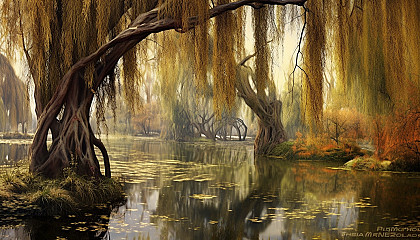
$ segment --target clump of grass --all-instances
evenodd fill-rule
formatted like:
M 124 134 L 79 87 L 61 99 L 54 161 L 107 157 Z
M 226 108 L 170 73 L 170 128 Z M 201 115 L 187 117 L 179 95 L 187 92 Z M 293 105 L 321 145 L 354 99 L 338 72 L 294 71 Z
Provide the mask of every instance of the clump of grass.
M 13 208 L 30 215 L 37 215 L 48 216 L 72 213 L 79 209 L 89 209 L 101 204 L 114 204 L 124 201 L 124 193 L 121 184 L 114 179 L 104 178 L 92 178 L 78 175 L 69 169 L 65 170 L 63 177 L 56 179 L 49 179 L 29 172 L 27 163 L 19 165 L 0 174 L 0 201 L 5 202 L 13 202 Z M 6 213 L 8 211 L 3 209 Z
M 381 161 L 377 158 L 368 156 L 363 156 L 365 157 L 357 157 L 345 163 L 345 167 L 357 170 L 371 170 L 375 171 L 388 170 L 389 165 L 390 161 Z
M 101 203 L 112 202 L 117 201 L 122 198 L 123 192 L 122 187 L 116 180 L 108 178 L 95 179 L 83 176 L 80 176 L 70 169 L 65 171 L 65 175 L 64 179 L 60 182 L 60 186 L 65 189 L 72 193 L 73 198 L 78 202 L 83 203 L 87 205 L 91 205 Z
M 274 147 L 272 151 L 271 151 L 269 155 L 275 156 L 287 159 L 293 159 L 295 156 L 295 154 L 293 150 L 294 142 L 292 141 L 286 141 Z
M 35 192 L 34 192 L 28 196 L 28 202 L 37 207 L 34 208 L 40 210 L 43 214 L 41 215 L 53 215 L 58 213 L 73 212 L 76 208 L 77 204 L 71 196 L 71 193 L 65 190 L 53 185 L 49 185 Z

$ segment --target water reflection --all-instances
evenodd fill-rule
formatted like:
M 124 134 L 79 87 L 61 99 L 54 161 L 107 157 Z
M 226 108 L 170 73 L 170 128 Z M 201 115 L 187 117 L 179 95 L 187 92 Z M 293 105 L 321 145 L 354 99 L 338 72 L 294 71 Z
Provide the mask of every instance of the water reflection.
M 98 206 L 97 210 L 93 213 L 75 213 L 79 215 L 57 216 L 45 218 L 40 218 L 14 217 L 9 216 L 5 217 L 1 213 L 2 217 L 0 223 L 0 239 L 17 239 L 21 240 L 32 239 L 72 239 L 76 240 L 89 239 L 109 239 L 109 233 L 108 229 L 111 210 L 106 206 Z
M 340 239 L 348 233 L 359 233 L 376 230 L 378 226 L 410 225 L 414 226 L 419 223 L 418 214 L 419 208 L 418 175 L 404 175 L 389 173 L 352 172 L 332 169 L 334 162 L 291 162 L 260 158 L 254 161 L 252 157 L 251 146 L 246 147 L 180 144 L 142 143 L 143 149 L 157 153 L 156 160 L 147 155 L 141 160 L 153 177 L 139 182 L 128 178 L 131 183 L 126 185 L 129 198 L 127 205 L 119 209 L 120 215 L 115 218 L 115 227 L 119 230 L 110 236 L 117 238 L 149 236 L 153 239 L 331 239 Z M 117 222 L 123 222 L 129 226 L 121 228 Z
M 380 227 L 403 226 L 419 226 L 420 194 L 420 174 L 377 173 L 336 170 L 332 162 L 284 161 L 278 159 L 260 158 L 253 160 L 252 144 L 181 143 L 136 139 L 110 139 L 108 143 L 114 177 L 121 177 L 128 197 L 126 204 L 105 215 L 92 215 L 98 219 L 106 219 L 100 225 L 93 221 L 73 220 L 68 218 L 48 228 L 40 228 L 39 232 L 31 226 L 42 226 L 43 222 L 39 220 L 25 221 L 26 227 L 8 227 L 9 230 L 0 231 L 0 238 L 6 234 L 19 234 L 23 237 L 37 239 L 35 232 L 49 234 L 41 236 L 56 236 L 74 239 L 72 233 L 79 239 L 97 238 L 114 239 L 347 239 L 353 234 L 376 233 Z M 81 234 L 78 227 L 92 232 L 92 235 Z M 102 226 L 100 233 L 95 228 L 90 226 Z
M 27 157 L 29 146 L 29 142 L 24 140 L 20 141 L 1 140 L 0 145 L 0 165 L 11 165 Z

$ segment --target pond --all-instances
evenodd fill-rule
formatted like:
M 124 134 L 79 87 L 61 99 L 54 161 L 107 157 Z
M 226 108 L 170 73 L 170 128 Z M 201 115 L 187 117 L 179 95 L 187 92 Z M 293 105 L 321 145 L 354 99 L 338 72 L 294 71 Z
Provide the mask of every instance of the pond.
M 56 216 L 52 218 L 23 219 L 0 216 L 0 239 L 183 239 L 372 239 L 380 237 L 405 239 L 410 238 L 420 238 L 420 175 L 404 173 L 348 171 L 337 168 L 340 164 L 322 161 L 288 161 L 279 159 L 261 158 L 254 159 L 252 142 L 206 143 L 189 143 L 167 142 L 150 138 L 122 138 L 110 137 L 105 142 L 110 155 L 112 174 L 122 181 L 128 198 L 124 205 L 108 210 L 105 205 L 101 211 L 93 213 L 83 213 L 85 217 L 65 216 Z M 11 147 L 17 143 L 0 143 L 0 164 L 6 164 L 12 160 L 10 156 L 21 156 L 7 151 L 24 151 L 26 145 Z

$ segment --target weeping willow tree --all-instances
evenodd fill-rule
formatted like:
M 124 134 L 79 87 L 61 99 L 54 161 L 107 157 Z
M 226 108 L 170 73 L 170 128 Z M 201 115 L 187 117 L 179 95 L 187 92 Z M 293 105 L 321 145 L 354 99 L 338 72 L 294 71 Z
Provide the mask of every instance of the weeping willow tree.
M 35 96 L 38 127 L 31 149 L 31 171 L 53 177 L 60 175 L 63 168 L 73 167 L 77 173 L 97 177 L 101 175 L 98 159 L 94 150 L 95 146 L 101 150 L 105 163 L 105 175 L 110 176 L 110 170 L 107 152 L 101 141 L 94 136 L 89 121 L 89 112 L 95 96 L 100 110 L 105 105 L 106 97 L 112 100 L 116 93 L 115 84 L 119 78 L 115 77 L 119 60 L 123 57 L 124 88 L 128 100 L 132 102 L 137 101 L 131 98 L 138 88 L 136 73 L 131 72 L 130 66 L 137 62 L 135 53 L 136 45 L 152 34 L 173 29 L 180 32 L 191 32 L 196 27 L 197 38 L 193 41 L 195 49 L 202 50 L 206 45 L 206 39 L 209 28 L 206 24 L 208 19 L 216 17 L 213 34 L 216 40 L 213 61 L 215 105 L 217 109 L 225 105 L 229 106 L 234 102 L 235 70 L 235 60 L 230 45 L 237 43 L 236 38 L 228 35 L 225 28 L 238 20 L 232 11 L 246 5 L 250 5 L 255 8 L 262 8 L 266 5 L 303 5 L 306 0 L 270 0 L 258 1 L 246 0 L 230 1 L 226 0 L 214 1 L 157 0 L 139 1 L 114 0 L 110 1 L 69 1 L 55 0 L 33 1 L 18 1 L 4 0 L 1 5 L 2 15 L 5 20 L 1 22 L 2 36 L 7 37 L 8 50 L 19 48 L 24 53 L 35 85 Z M 206 52 L 195 51 L 194 57 L 197 64 L 198 81 L 205 81 Z M 48 131 L 52 131 L 53 141 L 49 148 L 46 143 Z M 257 86 L 261 90 L 264 86 L 264 77 Z
M 254 149 L 256 154 L 268 154 L 273 147 L 287 139 L 281 120 L 282 103 L 277 98 L 276 89 L 272 74 L 273 63 L 271 61 L 273 55 L 271 54 L 278 45 L 269 43 L 273 41 L 281 45 L 284 25 L 287 22 L 299 17 L 299 11 L 294 8 L 281 8 L 276 12 L 273 6 L 258 5 L 253 5 L 251 18 L 255 41 L 254 48 L 255 53 L 245 57 L 245 34 L 246 12 L 241 9 L 218 16 L 211 22 L 211 28 L 207 30 L 202 29 L 208 27 L 207 23 L 199 26 L 181 37 L 174 33 L 168 34 L 159 41 L 162 46 L 160 61 L 159 69 L 161 78 L 165 80 L 161 83 L 162 95 L 166 102 L 179 104 L 175 97 L 173 89 L 179 90 L 177 78 L 187 69 L 194 72 L 195 85 L 197 88 L 191 87 L 187 90 L 197 91 L 200 95 L 211 99 L 214 107 L 207 107 L 213 109 L 219 119 L 235 109 L 234 105 L 237 101 L 237 96 L 241 97 L 244 101 L 258 117 L 259 130 L 255 142 Z M 210 100 L 196 99 L 195 105 L 204 105 Z M 189 96 L 188 93 L 183 95 L 194 105 L 194 96 Z M 211 113 L 207 115 L 208 119 L 203 116 L 201 122 L 209 121 L 213 116 Z M 178 38 L 177 44 L 173 44 L 174 41 L 168 41 L 169 38 Z M 252 62 L 252 67 L 245 65 L 248 61 Z M 203 32 L 212 35 L 209 39 Z M 202 133 L 207 136 L 214 135 L 215 139 L 215 134 Z M 212 93 L 208 92 L 209 86 L 213 89 Z M 229 3 L 227 1 L 220 1 L 219 4 Z M 205 54 L 209 52 L 207 61 Z M 185 82 L 180 85 L 185 87 Z M 209 10 L 200 10 L 204 12 Z
M 191 125 L 192 109 L 198 107 L 195 100 L 199 101 L 194 95 L 197 89 L 194 83 L 194 75 L 193 71 L 194 61 L 194 55 L 193 48 L 187 48 L 183 51 L 179 50 L 187 43 L 193 40 L 189 34 L 182 34 L 167 31 L 161 34 L 157 37 L 160 47 L 156 49 L 159 60 L 159 64 L 157 68 L 157 83 L 162 110 L 165 123 L 164 128 L 161 133 L 161 137 L 165 139 L 173 139 L 183 141 L 193 137 L 193 133 Z
M 38 124 L 38 130 L 32 146 L 32 153 L 31 170 L 49 176 L 58 176 L 64 167 L 74 166 L 78 173 L 96 176 L 101 175 L 98 160 L 94 151 L 94 145 L 101 150 L 105 163 L 105 172 L 108 177 L 110 174 L 107 151 L 101 141 L 95 137 L 89 123 L 89 113 L 94 97 L 96 97 L 97 109 L 97 119 L 104 119 L 105 104 L 110 106 L 115 111 L 115 93 L 116 71 L 114 67 L 103 69 L 105 61 L 111 60 L 98 58 L 82 63 L 83 67 L 73 72 L 73 80 L 65 85 L 65 75 L 76 62 L 94 52 L 103 44 L 117 35 L 136 14 L 150 10 L 157 4 L 153 1 L 73 1 L 50 0 L 40 1 L 2 1 L 1 8 L 2 13 L 1 34 L 6 40 L 8 54 L 12 54 L 15 49 L 20 49 L 26 59 L 30 74 L 34 82 L 34 91 Z M 127 99 L 134 94 L 136 82 L 130 74 L 125 74 L 125 84 Z M 47 114 L 52 104 L 59 97 L 59 110 L 51 115 Z M 48 131 L 52 132 L 53 144 L 47 149 L 46 138 Z M 132 55 L 128 54 L 123 63 L 134 61 Z M 42 119 L 48 119 L 45 124 Z M 101 71 L 107 74 L 100 75 Z M 100 76 L 102 80 L 97 81 Z M 59 93 L 60 88 L 63 92 Z
M 389 114 L 398 109 L 403 110 L 420 102 L 420 51 L 417 45 L 420 40 L 420 1 L 408 0 L 399 1 L 396 7 L 392 1 L 384 0 L 362 1 L 356 0 L 354 1 L 335 1 L 331 6 L 336 17 L 333 21 L 324 21 L 333 42 L 327 52 L 332 56 L 337 77 L 337 88 L 346 95 L 348 105 L 356 108 L 360 111 L 369 115 L 384 114 Z
M 229 94 L 228 98 L 233 98 L 234 103 L 225 104 L 215 101 L 214 95 L 220 98 L 222 89 L 215 90 L 213 87 L 217 81 L 213 80 L 214 75 L 220 71 L 212 69 L 212 64 L 218 60 L 211 60 L 219 55 L 212 54 L 215 48 L 214 39 L 211 35 L 199 41 L 206 43 L 203 45 L 197 45 L 197 40 L 202 38 L 202 28 L 208 25 L 198 26 L 192 31 L 185 34 L 181 34 L 175 31 L 162 33 L 156 39 L 158 43 L 157 52 L 158 58 L 160 63 L 157 67 L 158 72 L 157 76 L 160 99 L 166 124 L 164 130 L 160 135 L 166 139 L 174 139 L 182 141 L 203 135 L 207 138 L 212 140 L 216 140 L 219 131 L 226 129 L 229 124 L 235 125 L 236 117 L 239 105 L 241 102 L 237 99 L 235 91 L 235 85 L 229 87 L 234 90 L 226 93 Z M 232 26 L 225 26 L 225 28 L 232 28 L 240 24 L 231 22 Z M 218 87 L 227 88 L 226 86 L 218 85 Z M 223 67 L 224 63 L 217 67 Z M 237 45 L 242 48 L 243 44 Z M 205 52 L 207 55 L 203 56 Z
M 0 54 L 0 131 L 7 131 L 18 132 L 18 125 L 21 124 L 22 128 L 22 132 L 25 133 L 26 131 L 27 124 L 31 121 L 29 103 L 28 98 L 29 100 L 27 89 L 25 83 L 20 80 L 16 75 L 8 59 L 4 55 Z
M 349 1 L 341 0 L 337 1 L 329 0 L 310 0 L 305 4 L 303 21 L 304 33 L 300 39 L 304 42 L 302 49 L 297 49 L 298 54 L 301 58 L 301 66 L 296 64 L 296 68 L 302 70 L 302 113 L 312 132 L 316 132 L 317 128 L 321 128 L 320 124 L 325 105 L 324 101 L 326 94 L 330 94 L 332 103 L 339 107 L 350 107 L 371 116 L 382 115 L 390 116 L 396 111 L 404 111 L 419 106 L 420 98 L 420 52 L 417 45 L 420 39 L 420 1 L 406 0 L 399 1 L 397 6 L 394 1 L 384 0 L 374 0 L 370 1 L 356 0 Z

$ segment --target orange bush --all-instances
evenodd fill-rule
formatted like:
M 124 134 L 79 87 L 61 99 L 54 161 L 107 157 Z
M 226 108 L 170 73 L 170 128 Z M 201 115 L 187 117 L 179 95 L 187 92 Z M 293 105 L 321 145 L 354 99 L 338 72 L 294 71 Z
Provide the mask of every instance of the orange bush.
M 338 147 L 334 144 L 328 144 L 326 145 L 322 147 L 321 146 L 321 150 L 325 152 L 325 151 L 329 151 L 329 150 L 337 148 Z
M 376 155 L 382 159 L 388 159 L 394 161 L 398 161 L 400 165 L 408 165 L 401 168 L 416 168 L 418 172 L 420 165 L 420 107 L 412 107 L 404 111 L 398 111 L 391 115 L 384 117 L 378 117 L 373 121 L 374 131 L 374 140 L 376 148 Z

